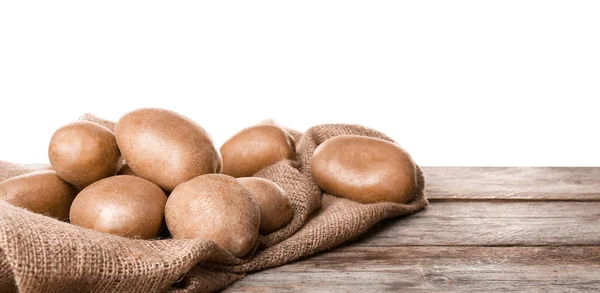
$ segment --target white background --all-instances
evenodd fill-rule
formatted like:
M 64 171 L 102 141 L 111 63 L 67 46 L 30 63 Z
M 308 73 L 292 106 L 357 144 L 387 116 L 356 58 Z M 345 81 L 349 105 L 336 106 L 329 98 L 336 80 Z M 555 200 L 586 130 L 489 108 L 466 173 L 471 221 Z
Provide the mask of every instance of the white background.
M 600 120 L 596 104 L 600 95 L 600 1 L 347 1 L 320 1 L 216 1 L 209 3 L 170 1 L 39 1 L 0 1 L 0 160 L 35 163 L 47 161 L 47 143 L 55 129 L 87 112 L 113 119 L 138 107 L 165 107 L 191 117 L 211 133 L 219 145 L 238 130 L 269 117 L 293 128 L 304 129 L 316 124 L 338 122 L 363 124 L 383 131 L 403 145 L 420 165 L 515 165 L 600 166 Z

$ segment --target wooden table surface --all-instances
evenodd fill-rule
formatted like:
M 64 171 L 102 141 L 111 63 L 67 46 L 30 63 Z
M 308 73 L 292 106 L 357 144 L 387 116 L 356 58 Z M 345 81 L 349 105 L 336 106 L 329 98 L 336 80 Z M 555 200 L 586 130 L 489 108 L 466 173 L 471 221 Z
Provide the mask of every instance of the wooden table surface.
M 600 168 L 478 167 L 425 167 L 426 191 L 431 203 L 427 209 L 417 214 L 381 223 L 362 237 L 342 246 L 287 265 L 250 274 L 230 287 L 225 292 L 284 292 L 288 291 L 353 292 L 600 292 Z

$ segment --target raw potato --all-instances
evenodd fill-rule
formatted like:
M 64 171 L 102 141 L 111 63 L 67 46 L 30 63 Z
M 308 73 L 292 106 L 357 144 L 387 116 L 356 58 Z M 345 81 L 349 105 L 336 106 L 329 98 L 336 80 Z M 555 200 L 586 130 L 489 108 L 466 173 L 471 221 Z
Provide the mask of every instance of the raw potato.
M 174 238 L 192 239 L 199 238 L 211 240 L 227 250 L 236 257 L 242 257 L 249 253 L 257 239 L 260 222 L 260 213 L 258 205 L 250 192 L 245 187 L 230 176 L 219 174 L 210 174 L 197 177 L 178 186 L 169 196 L 165 209 L 165 218 L 168 229 Z
M 242 130 L 236 134 L 223 144 L 220 150 L 223 158 L 223 173 L 235 177 L 249 177 L 264 168 L 284 159 L 294 160 L 296 155 L 294 138 L 280 127 L 273 125 L 257 125 Z
M 133 111 L 126 114 L 117 122 L 116 129 L 117 142 L 125 160 L 131 169 L 139 176 L 155 183 L 168 192 L 172 191 L 176 186 L 197 176 L 216 172 L 219 164 L 219 154 L 209 134 L 201 127 L 191 120 L 179 114 L 168 110 L 147 108 Z
M 9 179 L 0 183 L 0 199 L 8 202 L 16 206 L 22 207 L 36 213 L 55 218 L 62 221 L 69 218 L 69 210 L 77 192 L 75 188 L 64 181 L 53 171 L 48 170 L 46 171 L 40 171 L 22 175 Z
M 52 167 L 61 178 L 77 187 L 81 189 L 99 180 L 116 174 L 121 164 L 120 152 L 118 148 L 114 134 L 109 129 L 96 123 L 85 121 L 78 121 L 66 125 L 58 129 L 53 135 L 50 142 L 48 154 Z
M 148 239 L 155 237 L 159 231 L 163 218 L 164 210 L 167 198 L 164 192 L 156 185 L 142 178 L 128 175 L 120 175 L 104 179 L 89 186 L 80 192 L 73 202 L 70 213 L 70 220 L 72 224 L 91 229 L 124 237 Z
M 293 216 L 292 206 L 290 201 L 282 188 L 273 182 L 264 178 L 252 177 L 245 177 L 236 179 L 249 190 L 256 200 L 259 206 L 261 215 L 260 233 L 267 234 L 274 232 L 289 223 Z
M 416 166 L 409 154 L 396 144 L 375 138 L 359 136 L 344 135 L 329 139 L 317 147 L 311 160 L 311 166 L 312 178 L 322 189 L 331 194 L 363 203 L 387 202 L 406 203 L 413 198 L 417 184 Z

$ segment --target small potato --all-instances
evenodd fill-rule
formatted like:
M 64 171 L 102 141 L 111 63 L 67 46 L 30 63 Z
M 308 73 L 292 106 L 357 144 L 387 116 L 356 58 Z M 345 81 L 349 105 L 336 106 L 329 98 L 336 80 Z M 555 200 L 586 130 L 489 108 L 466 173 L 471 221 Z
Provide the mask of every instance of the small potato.
M 417 185 L 416 166 L 409 154 L 398 145 L 384 140 L 362 136 L 342 135 L 327 140 L 316 148 L 311 161 L 312 178 L 322 189 L 331 194 L 363 203 L 387 202 L 406 203 L 413 198 Z
M 242 130 L 225 142 L 220 149 L 223 160 L 223 173 L 235 177 L 248 177 L 253 175 L 262 169 L 276 163 L 281 160 L 287 159 L 294 160 L 296 155 L 294 138 L 280 127 L 273 125 L 257 125 Z
M 282 188 L 273 182 L 264 178 L 252 177 L 245 177 L 236 179 L 249 190 L 256 200 L 259 206 L 261 215 L 260 234 L 269 234 L 279 229 L 289 223 L 293 216 L 292 206 L 290 201 Z
M 76 189 L 64 181 L 53 171 L 48 170 L 30 173 L 11 178 L 0 183 L 0 199 L 8 202 L 16 206 L 22 207 L 36 213 L 55 218 L 62 221 L 68 219 L 71 205 L 77 193 Z
M 128 166 L 139 176 L 155 183 L 168 192 L 172 191 L 176 186 L 197 176 L 216 172 L 219 164 L 219 154 L 209 134 L 201 127 L 190 119 L 171 111 L 160 109 L 145 108 L 136 110 L 123 115 L 117 123 L 115 131 L 118 145 Z
M 101 180 L 83 189 L 73 202 L 70 212 L 70 220 L 72 224 L 91 229 L 124 237 L 148 239 L 156 236 L 162 224 L 165 205 L 167 200 L 165 193 L 156 185 L 151 182 L 139 177 L 127 175 L 118 175 Z
M 260 222 L 260 210 L 250 191 L 232 177 L 220 174 L 210 174 L 200 176 L 179 185 L 169 196 L 165 209 L 165 218 L 168 229 L 173 237 L 188 239 L 199 238 L 211 240 L 227 250 L 236 257 L 242 257 L 249 253 L 257 239 Z
M 52 169 L 62 178 L 67 182 L 81 189 L 99 180 L 116 174 L 121 163 L 120 152 L 118 148 L 114 134 L 107 128 L 96 123 L 85 121 L 78 121 L 66 125 L 58 129 L 53 135 L 50 142 L 48 153 Z

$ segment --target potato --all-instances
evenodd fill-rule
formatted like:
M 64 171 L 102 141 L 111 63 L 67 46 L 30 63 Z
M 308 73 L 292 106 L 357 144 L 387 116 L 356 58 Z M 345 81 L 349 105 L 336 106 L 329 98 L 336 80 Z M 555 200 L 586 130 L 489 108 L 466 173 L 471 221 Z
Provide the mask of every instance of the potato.
M 69 210 L 77 192 L 75 188 L 64 181 L 53 171 L 47 170 L 45 171 L 39 171 L 18 176 L 7 180 L 0 183 L 0 199 L 8 202 L 16 206 L 22 207 L 36 213 L 55 218 L 62 221 L 68 219 L 69 215 Z
M 292 206 L 290 201 L 282 188 L 275 183 L 267 179 L 255 177 L 245 177 L 236 179 L 249 190 L 257 201 L 260 211 L 261 216 L 260 233 L 265 234 L 271 233 L 279 229 L 289 223 L 293 216 Z
M 295 143 L 293 137 L 280 127 L 273 125 L 257 125 L 242 130 L 225 142 L 220 149 L 223 160 L 223 173 L 235 177 L 248 177 L 253 175 L 262 169 L 284 159 L 294 160 L 296 155 L 295 148 Z
M 213 241 L 237 257 L 242 257 L 249 253 L 257 239 L 260 222 L 260 210 L 253 196 L 245 187 L 230 176 L 219 174 L 210 174 L 200 176 L 179 185 L 169 196 L 165 209 L 165 218 L 168 229 L 173 237 L 187 239 L 200 238 Z
M 219 164 L 219 154 L 209 134 L 201 127 L 191 120 L 177 113 L 162 109 L 145 108 L 130 112 L 121 117 L 116 126 L 116 134 L 117 142 L 125 160 L 131 169 L 139 176 L 155 183 L 168 192 L 172 191 L 177 185 L 200 175 L 216 172 Z
M 374 138 L 359 136 L 344 135 L 330 138 L 317 147 L 311 160 L 311 168 L 312 178 L 322 189 L 331 194 L 363 203 L 387 202 L 406 203 L 413 198 L 417 184 L 416 166 L 409 154 L 397 144 Z
M 135 176 L 125 175 L 118 175 L 101 180 L 87 187 L 79 193 L 73 202 L 70 212 L 70 220 L 72 224 L 91 229 L 124 237 L 148 239 L 155 237 L 159 231 L 163 218 L 164 210 L 167 198 L 164 192 L 156 185 L 149 181 Z
M 52 168 L 61 178 L 77 187 L 81 189 L 99 180 L 116 174 L 121 163 L 120 152 L 118 148 L 114 134 L 107 128 L 96 123 L 85 121 L 77 121 L 59 128 L 52 136 L 49 146 L 48 154 Z

